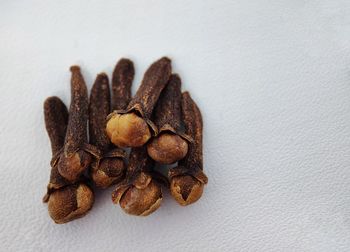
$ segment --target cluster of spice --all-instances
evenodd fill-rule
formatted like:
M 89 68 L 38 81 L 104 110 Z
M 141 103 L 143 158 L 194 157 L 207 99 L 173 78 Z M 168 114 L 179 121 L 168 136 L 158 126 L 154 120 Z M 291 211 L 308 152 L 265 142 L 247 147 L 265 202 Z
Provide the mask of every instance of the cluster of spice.
M 107 74 L 102 73 L 98 75 L 93 85 L 89 99 L 85 82 L 78 66 L 71 66 L 71 101 L 69 112 L 63 102 L 57 97 L 48 97 L 44 103 L 45 124 L 51 143 L 52 155 L 50 179 L 44 201 L 48 203 L 48 210 L 51 217 L 56 223 L 65 223 L 83 216 L 92 208 L 94 201 L 93 187 L 106 188 L 112 185 L 117 185 L 112 194 L 112 201 L 117 204 L 128 214 L 146 216 L 158 209 L 162 200 L 162 185 L 169 188 L 174 199 L 181 205 L 187 205 L 196 201 L 201 197 L 207 178 L 203 171 L 202 142 L 202 119 L 200 111 L 188 92 L 181 93 L 181 78 L 176 74 L 172 74 L 170 59 L 163 57 L 151 65 L 145 73 L 141 84 L 133 99 L 131 93 L 131 87 L 134 76 L 134 65 L 129 59 L 120 59 L 113 72 L 111 93 Z M 167 165 L 178 163 L 169 170 L 167 177 L 154 170 L 156 163 Z M 124 148 L 131 147 L 129 158 Z

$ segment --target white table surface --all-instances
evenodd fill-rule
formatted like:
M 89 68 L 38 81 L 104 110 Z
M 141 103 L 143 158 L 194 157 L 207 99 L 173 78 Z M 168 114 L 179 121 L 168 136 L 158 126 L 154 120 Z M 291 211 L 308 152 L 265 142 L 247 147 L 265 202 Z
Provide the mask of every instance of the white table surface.
M 325 251 L 350 251 L 350 0 L 319 0 L 163 1 L 159 0 L 105 1 L 17 1 L 3 0 L 0 4 L 0 152 L 1 167 L 0 241 L 2 251 Z M 44 127 L 42 105 L 45 98 L 52 95 L 60 96 L 68 105 L 70 99 L 69 82 L 69 65 L 80 64 L 89 89 L 97 73 L 104 71 L 110 74 L 117 60 L 122 57 L 129 57 L 135 62 L 136 76 L 133 91 L 138 87 L 144 71 L 150 63 L 163 55 L 172 57 L 174 71 L 182 76 L 184 89 L 189 90 L 201 108 L 205 124 L 204 140 L 205 170 L 210 180 L 201 201 L 186 208 L 178 206 L 167 192 L 160 210 L 146 218 L 130 217 L 110 202 L 111 189 L 98 192 L 93 210 L 85 217 L 65 225 L 55 225 L 48 216 L 47 207 L 41 201 L 49 176 L 50 146 Z

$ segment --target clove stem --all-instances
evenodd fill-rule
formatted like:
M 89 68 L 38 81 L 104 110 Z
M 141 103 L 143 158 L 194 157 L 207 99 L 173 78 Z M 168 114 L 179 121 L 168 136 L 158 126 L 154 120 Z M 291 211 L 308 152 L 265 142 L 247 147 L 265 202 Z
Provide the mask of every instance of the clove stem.
M 68 112 L 67 108 L 61 100 L 57 97 L 50 97 L 45 100 L 44 105 L 44 112 L 45 126 L 51 143 L 52 155 L 53 157 L 61 150 L 63 146 L 67 127 L 68 117 Z
M 141 106 L 143 116 L 147 118 L 151 118 L 152 113 L 160 94 L 166 85 L 170 77 L 171 71 L 171 62 L 169 58 L 163 57 L 157 61 L 152 64 L 147 70 L 144 75 L 142 82 L 134 97 L 128 105 L 127 110 L 133 109 L 137 106 Z
M 131 60 L 123 58 L 123 59 L 119 60 L 114 69 L 112 77 L 112 110 L 122 110 L 126 109 L 131 99 L 131 87 L 134 77 L 135 72 L 133 63 Z
M 97 75 L 96 79 L 92 87 L 90 96 L 89 109 L 89 129 L 90 143 L 96 146 L 99 150 L 104 151 L 108 149 L 110 145 L 110 141 L 105 132 L 105 120 L 107 116 L 110 112 L 110 94 L 108 76 L 104 73 L 100 73 L 102 74 Z
M 71 82 L 71 102 L 69 111 L 70 117 L 69 116 L 67 131 L 65 141 L 64 151 L 66 156 L 73 154 L 87 142 L 87 132 L 88 110 L 88 97 L 87 88 L 79 67 L 77 66 L 72 66 L 70 69 L 72 73 Z

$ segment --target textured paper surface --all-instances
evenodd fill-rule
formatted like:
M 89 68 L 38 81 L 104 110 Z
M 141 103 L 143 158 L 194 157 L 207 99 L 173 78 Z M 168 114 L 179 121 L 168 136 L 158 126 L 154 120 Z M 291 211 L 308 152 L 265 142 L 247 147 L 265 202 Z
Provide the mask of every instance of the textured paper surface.
M 350 251 L 350 2 L 346 0 L 315 0 L 185 1 L 5 1 L 0 2 L 0 153 L 1 167 L 0 242 L 2 251 L 326 251 Z M 110 75 L 117 60 L 121 57 L 129 57 L 135 62 L 136 72 L 134 92 L 140 82 L 143 74 L 149 63 L 166 54 L 173 59 L 174 71 L 182 76 L 184 89 L 190 91 L 202 110 L 205 124 L 205 169 L 210 181 L 202 198 L 197 204 L 185 208 L 178 206 L 167 193 L 159 211 L 147 218 L 128 217 L 116 206 L 111 203 L 110 190 L 97 192 L 95 205 L 91 213 L 84 218 L 65 225 L 55 225 L 48 216 L 46 205 L 40 203 L 49 177 L 50 150 L 48 138 L 44 128 L 42 104 L 46 97 L 56 95 L 69 102 L 69 65 L 80 64 L 87 83 L 90 88 L 97 73 L 103 71 Z

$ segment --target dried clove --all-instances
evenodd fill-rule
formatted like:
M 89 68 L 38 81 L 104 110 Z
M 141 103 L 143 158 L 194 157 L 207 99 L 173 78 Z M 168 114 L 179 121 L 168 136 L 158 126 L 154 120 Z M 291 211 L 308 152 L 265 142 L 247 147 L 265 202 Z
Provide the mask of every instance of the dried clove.
M 91 162 L 92 158 L 92 155 L 99 156 L 98 150 L 87 144 L 87 131 L 88 109 L 88 98 L 86 85 L 82 75 L 78 66 L 72 66 L 70 69 L 72 73 L 71 84 L 71 103 L 69 111 L 69 117 L 66 135 L 65 138 L 64 149 L 58 161 L 58 171 L 64 178 L 71 182 L 77 181 L 81 175 Z
M 57 164 L 60 155 L 62 152 L 62 148 L 64 144 L 64 140 L 68 121 L 68 111 L 66 107 L 62 101 L 57 97 L 50 97 L 45 100 L 44 105 L 44 113 L 45 125 L 51 144 L 52 156 L 51 163 L 51 167 L 50 179 L 49 183 L 47 187 L 47 193 L 42 201 L 47 202 L 51 193 L 55 190 L 63 187 L 71 183 L 59 174 Z
M 132 148 L 130 155 L 129 163 L 125 180 L 119 184 L 112 194 L 112 201 L 116 204 L 120 204 L 120 207 L 128 214 L 140 216 L 146 216 L 152 213 L 159 208 L 162 200 L 162 193 L 161 186 L 153 179 L 151 174 L 154 163 L 152 159 L 147 155 L 147 151 L 145 147 L 140 147 L 136 148 Z
M 105 132 L 105 120 L 110 111 L 110 93 L 108 76 L 103 73 L 98 75 L 94 84 L 93 85 L 90 96 L 89 113 L 89 125 L 90 143 L 98 148 L 101 154 L 102 155 L 94 160 L 91 165 L 91 176 L 94 182 L 97 187 L 106 188 L 122 179 L 126 168 L 124 161 L 125 153 L 122 149 L 114 148 L 111 145 L 110 141 Z M 121 86 L 125 85 L 124 79 L 113 78 L 114 80 L 118 79 L 118 85 Z M 115 71 L 120 77 L 119 71 Z M 124 70 L 123 66 L 120 70 Z M 121 74 L 122 76 L 126 75 Z M 121 98 L 117 100 L 123 99 Z
M 175 74 L 172 74 L 168 83 L 162 92 L 155 108 L 154 115 L 154 121 L 159 131 L 158 135 L 149 142 L 147 146 L 148 153 L 152 159 L 162 164 L 172 164 L 185 157 L 188 150 L 188 142 L 191 141 L 189 137 L 182 133 L 180 129 L 181 125 L 181 80 L 179 76 Z
M 94 200 L 94 195 L 90 188 L 85 184 L 81 182 L 73 185 L 59 174 L 57 165 L 59 157 L 63 150 L 64 141 L 66 133 L 68 118 L 68 112 L 66 107 L 58 97 L 49 97 L 44 103 L 44 110 L 45 124 L 51 144 L 52 154 L 50 182 L 47 189 L 47 193 L 42 201 L 48 202 L 48 209 L 50 217 L 57 223 L 65 223 L 85 215 L 92 207 Z
M 130 102 L 126 110 L 117 110 L 113 112 L 108 116 L 108 120 L 106 130 L 109 137 L 114 144 L 120 147 L 139 147 L 143 145 L 151 138 L 152 134 L 157 135 L 158 131 L 154 123 L 150 120 L 152 112 L 161 92 L 168 82 L 171 72 L 171 63 L 170 59 L 163 57 L 151 65 L 145 74 L 142 82 L 134 98 Z
M 50 196 L 48 203 L 48 208 L 50 216 L 57 224 L 62 224 L 76 219 L 84 216 L 92 208 L 94 201 L 94 195 L 92 191 L 89 186 L 84 183 L 77 183 L 72 185 L 67 186 L 53 192 Z
M 189 149 L 187 154 L 184 159 L 183 159 L 178 162 L 178 166 L 169 170 L 170 186 L 171 194 L 179 204 L 184 206 L 195 202 L 202 196 L 204 185 L 207 184 L 208 180 L 207 176 L 203 173 L 203 165 L 202 144 L 203 138 L 202 134 L 203 128 L 203 123 L 201 113 L 198 107 L 187 91 L 182 94 L 182 114 L 183 120 L 187 134 L 193 139 L 193 142 L 189 144 Z

